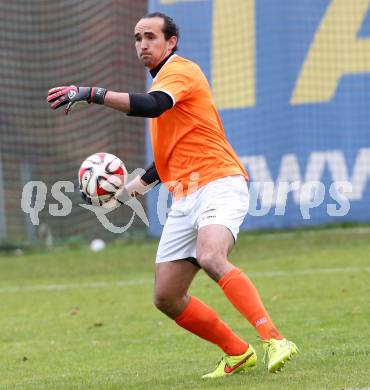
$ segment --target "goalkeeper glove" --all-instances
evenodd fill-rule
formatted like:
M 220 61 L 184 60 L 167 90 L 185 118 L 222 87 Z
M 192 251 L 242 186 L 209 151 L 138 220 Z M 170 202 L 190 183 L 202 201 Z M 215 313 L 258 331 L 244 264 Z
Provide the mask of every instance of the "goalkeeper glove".
M 95 87 L 79 87 L 72 85 L 70 86 L 62 86 L 53 88 L 48 91 L 47 101 L 52 109 L 57 109 L 62 106 L 67 105 L 65 109 L 65 114 L 67 115 L 75 103 L 89 103 L 104 104 L 104 100 L 107 90 L 103 88 Z

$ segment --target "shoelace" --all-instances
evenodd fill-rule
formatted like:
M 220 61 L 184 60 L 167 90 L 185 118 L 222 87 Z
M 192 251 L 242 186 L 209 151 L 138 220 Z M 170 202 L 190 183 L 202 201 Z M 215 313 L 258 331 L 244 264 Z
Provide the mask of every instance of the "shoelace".
M 216 365 L 216 369 L 224 359 L 226 356 L 225 354 L 224 356 L 222 356 L 219 360 Z
M 269 354 L 269 353 L 273 352 L 277 350 L 275 343 L 267 341 L 263 341 L 268 345 L 264 351 L 263 362 L 266 363 L 266 360 Z

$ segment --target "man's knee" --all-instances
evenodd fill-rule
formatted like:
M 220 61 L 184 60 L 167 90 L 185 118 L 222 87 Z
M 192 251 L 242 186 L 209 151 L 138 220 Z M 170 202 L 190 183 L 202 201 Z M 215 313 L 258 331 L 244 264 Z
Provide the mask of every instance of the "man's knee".
M 159 310 L 168 316 L 172 318 L 174 318 L 178 313 L 181 300 L 176 297 L 172 296 L 171 294 L 165 293 L 160 293 L 156 292 L 154 295 L 153 300 L 154 306 Z
M 203 269 L 209 269 L 215 266 L 215 263 L 222 261 L 218 253 L 212 252 L 204 252 L 198 254 L 197 259 L 198 263 L 200 264 Z
M 186 294 L 180 297 L 166 293 L 155 292 L 153 299 L 153 302 L 156 308 L 165 314 L 172 319 L 174 319 L 183 312 L 188 302 L 189 298 Z
M 166 314 L 170 310 L 173 305 L 173 300 L 168 295 L 157 293 L 155 293 L 153 297 L 153 303 L 156 308 Z
M 212 252 L 207 252 L 200 254 L 197 258 L 198 261 L 203 270 L 214 280 L 217 282 L 219 280 L 233 267 L 226 257 L 221 255 L 220 253 Z

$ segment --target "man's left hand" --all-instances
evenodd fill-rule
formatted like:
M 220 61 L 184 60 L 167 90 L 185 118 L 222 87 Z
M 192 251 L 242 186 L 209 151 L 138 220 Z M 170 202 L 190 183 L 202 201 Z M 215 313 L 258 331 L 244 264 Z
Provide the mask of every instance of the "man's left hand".
M 57 109 L 65 105 L 67 105 L 65 112 L 67 115 L 75 103 L 91 103 L 104 104 L 104 100 L 107 89 L 95 87 L 79 87 L 72 85 L 70 86 L 61 86 L 53 88 L 48 91 L 47 101 L 52 109 Z

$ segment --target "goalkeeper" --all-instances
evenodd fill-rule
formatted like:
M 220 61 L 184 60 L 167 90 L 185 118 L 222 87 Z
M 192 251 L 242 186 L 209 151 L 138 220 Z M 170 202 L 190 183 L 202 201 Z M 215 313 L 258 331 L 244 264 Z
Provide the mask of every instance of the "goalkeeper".
M 213 309 L 187 291 L 200 267 L 217 283 L 233 306 L 246 318 L 259 334 L 265 351 L 264 359 L 268 372 L 275 372 L 281 369 L 287 360 L 297 353 L 297 347 L 293 342 L 286 340 L 273 323 L 262 303 L 256 288 L 244 273 L 229 262 L 228 256 L 234 245 L 241 225 L 248 211 L 249 199 L 247 183 L 248 177 L 239 159 L 227 140 L 205 76 L 197 64 L 176 54 L 179 35 L 178 27 L 170 17 L 160 13 L 152 13 L 145 16 L 136 23 L 134 34 L 137 54 L 142 64 L 149 69 L 153 82 L 148 93 L 130 93 L 116 92 L 97 87 L 59 86 L 50 90 L 47 99 L 53 109 L 64 106 L 67 114 L 76 103 L 83 102 L 100 104 L 133 116 L 150 117 L 150 131 L 154 160 L 153 164 L 142 177 L 137 178 L 128 184 L 127 191 L 143 193 L 146 186 L 158 180 L 165 184 L 173 196 L 173 203 L 163 230 L 156 257 L 154 302 L 155 306 L 186 330 L 220 347 L 225 354 L 213 371 L 202 377 L 209 378 L 228 376 L 240 371 L 246 371 L 257 363 L 256 353 L 252 346 L 232 331 Z

